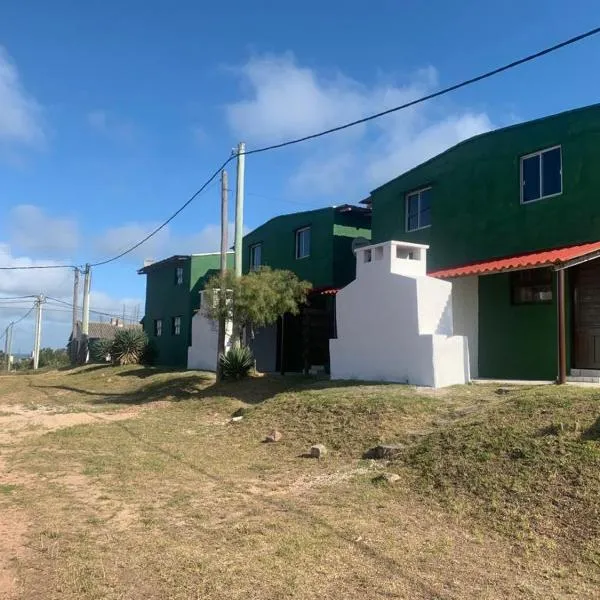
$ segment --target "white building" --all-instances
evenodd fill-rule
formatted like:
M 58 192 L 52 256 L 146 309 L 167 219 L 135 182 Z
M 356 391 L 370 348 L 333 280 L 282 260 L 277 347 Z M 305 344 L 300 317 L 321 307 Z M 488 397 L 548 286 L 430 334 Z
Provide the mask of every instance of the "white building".
M 470 378 L 467 337 L 453 335 L 452 283 L 426 276 L 426 260 L 427 246 L 409 243 L 392 241 L 356 249 L 356 279 L 337 293 L 336 317 L 337 321 L 337 339 L 330 340 L 331 378 L 403 382 L 419 386 L 440 387 L 468 382 Z
M 212 371 L 216 370 L 218 350 L 218 323 L 204 315 L 203 308 L 205 300 L 204 292 L 200 292 L 201 298 L 200 308 L 194 315 L 192 319 L 192 325 L 191 344 L 188 348 L 188 369 Z M 231 347 L 232 325 L 230 321 L 226 325 L 225 352 Z

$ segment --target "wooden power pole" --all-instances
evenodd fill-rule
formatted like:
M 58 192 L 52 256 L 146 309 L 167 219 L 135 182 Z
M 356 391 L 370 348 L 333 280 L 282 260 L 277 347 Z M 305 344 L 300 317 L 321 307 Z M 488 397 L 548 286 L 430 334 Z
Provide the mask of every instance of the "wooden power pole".
M 228 224 L 228 177 L 227 173 L 224 169 L 221 174 L 221 236 L 220 259 L 220 266 L 221 284 L 218 302 L 223 303 L 226 301 L 226 292 L 224 279 L 227 269 Z M 220 358 L 225 352 L 225 344 L 227 323 L 223 314 L 219 317 L 218 330 L 217 359 L 216 373 L 218 382 L 221 378 Z
M 33 356 L 33 369 L 37 370 L 39 366 L 39 357 L 41 346 L 42 313 L 42 307 L 45 300 L 43 295 L 39 295 L 35 301 L 36 313 L 35 334 Z
M 84 275 L 83 307 L 82 322 L 82 335 L 81 346 L 79 349 L 80 362 L 83 364 L 87 364 L 89 356 L 88 337 L 89 339 L 89 301 L 91 282 L 91 268 L 89 264 L 86 264 Z
M 74 267 L 73 303 L 72 322 L 72 331 L 70 353 L 70 358 L 73 365 L 77 362 L 78 350 L 78 341 L 76 337 L 78 317 L 79 286 L 79 268 Z

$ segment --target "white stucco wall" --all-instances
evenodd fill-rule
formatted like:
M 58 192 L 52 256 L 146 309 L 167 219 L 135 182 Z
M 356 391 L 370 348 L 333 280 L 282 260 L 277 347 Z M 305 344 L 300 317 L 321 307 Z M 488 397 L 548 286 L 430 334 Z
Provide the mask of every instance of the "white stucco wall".
M 468 341 L 468 347 L 471 378 L 478 378 L 478 361 L 479 319 L 478 292 L 479 276 L 471 276 L 451 279 L 452 287 L 453 324 L 454 334 L 465 336 Z
M 439 387 L 469 381 L 467 346 L 464 338 L 452 335 L 452 284 L 426 276 L 426 246 L 397 242 L 389 242 L 357 250 L 357 278 L 336 295 L 337 339 L 330 340 L 331 379 L 354 379 L 405 382 L 416 385 Z M 374 250 L 382 246 L 383 252 L 377 251 L 378 259 Z M 370 259 L 364 253 L 371 249 Z
M 218 326 L 216 322 L 205 317 L 201 311 L 197 311 L 192 320 L 192 334 L 191 338 L 192 344 L 188 349 L 188 369 L 192 369 L 212 371 L 216 371 L 218 340 Z M 226 351 L 230 346 L 230 339 L 232 331 L 231 323 L 227 323 L 225 345 Z

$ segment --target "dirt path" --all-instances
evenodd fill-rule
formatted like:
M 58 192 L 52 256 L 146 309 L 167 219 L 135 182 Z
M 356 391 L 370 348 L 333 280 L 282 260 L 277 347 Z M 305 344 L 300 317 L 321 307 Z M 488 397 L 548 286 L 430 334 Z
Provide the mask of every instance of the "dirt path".
M 34 408 L 19 404 L 10 404 L 0 415 L 0 492 L 10 493 L 12 487 L 36 485 L 36 478 L 9 468 L 7 458 L 15 452 L 17 443 L 28 436 L 41 435 L 51 431 L 83 424 L 114 422 L 133 418 L 140 413 L 139 407 L 131 407 L 111 413 L 77 412 L 61 412 L 59 407 L 38 406 Z M 28 529 L 31 523 L 27 511 L 15 507 L 0 511 L 0 600 L 13 600 L 19 597 L 19 583 L 16 572 L 16 564 L 31 551 L 26 545 Z M 71 494 L 95 508 L 102 514 L 111 515 L 117 528 L 130 521 L 128 510 L 107 504 L 102 505 L 98 501 L 99 492 L 91 488 L 88 480 L 83 476 L 72 476 L 61 477 L 58 482 Z

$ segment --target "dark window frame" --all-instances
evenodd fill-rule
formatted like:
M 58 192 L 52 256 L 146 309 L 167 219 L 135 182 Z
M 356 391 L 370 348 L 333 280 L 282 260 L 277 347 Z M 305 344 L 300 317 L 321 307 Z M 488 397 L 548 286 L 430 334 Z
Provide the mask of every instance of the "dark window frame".
M 312 226 L 308 225 L 295 230 L 295 259 L 299 260 L 311 257 L 312 245 Z M 304 232 L 308 232 L 309 236 L 308 241 L 308 251 L 306 254 L 300 255 L 300 242 L 301 234 L 306 233 Z
M 161 318 L 159 319 L 154 319 L 154 337 L 161 337 L 163 332 L 162 323 L 163 325 L 163 319 Z
M 181 266 L 177 266 L 175 269 L 175 284 L 176 286 L 181 285 L 183 285 L 184 281 L 184 268 Z
M 552 304 L 554 300 L 554 285 L 553 270 L 550 268 L 543 267 L 539 268 L 514 271 L 510 272 L 510 301 L 512 306 L 535 305 L 545 305 Z M 549 297 L 541 297 L 541 294 L 549 294 Z
M 173 336 L 177 336 L 181 335 L 181 329 L 182 319 L 181 315 L 176 315 L 178 316 L 173 316 L 171 320 L 171 333 Z M 176 330 L 179 329 L 179 331 Z
M 262 252 L 263 242 L 258 242 L 249 246 L 249 270 L 255 270 L 262 266 Z M 260 260 L 258 264 L 254 264 L 255 253 L 257 249 L 260 249 Z
M 528 205 L 536 202 L 542 200 L 562 195 L 564 190 L 563 171 L 563 167 L 562 144 L 547 147 L 520 157 L 520 203 L 523 205 Z M 557 150 L 559 150 L 560 164 L 560 191 L 548 194 L 544 194 L 544 154 Z M 524 167 L 525 161 L 537 157 L 539 160 L 539 196 L 525 201 L 525 190 Z
M 429 216 L 429 223 L 421 226 L 421 218 L 423 211 L 421 207 L 422 194 L 432 190 L 432 186 L 426 186 L 421 188 L 415 189 L 410 191 L 405 194 L 405 232 L 411 232 L 426 229 L 431 227 L 431 200 L 428 208 Z M 410 201 L 412 197 L 417 197 L 417 209 L 415 214 L 412 214 L 410 210 Z M 417 221 L 417 225 L 413 227 L 410 226 L 411 217 L 416 217 Z

